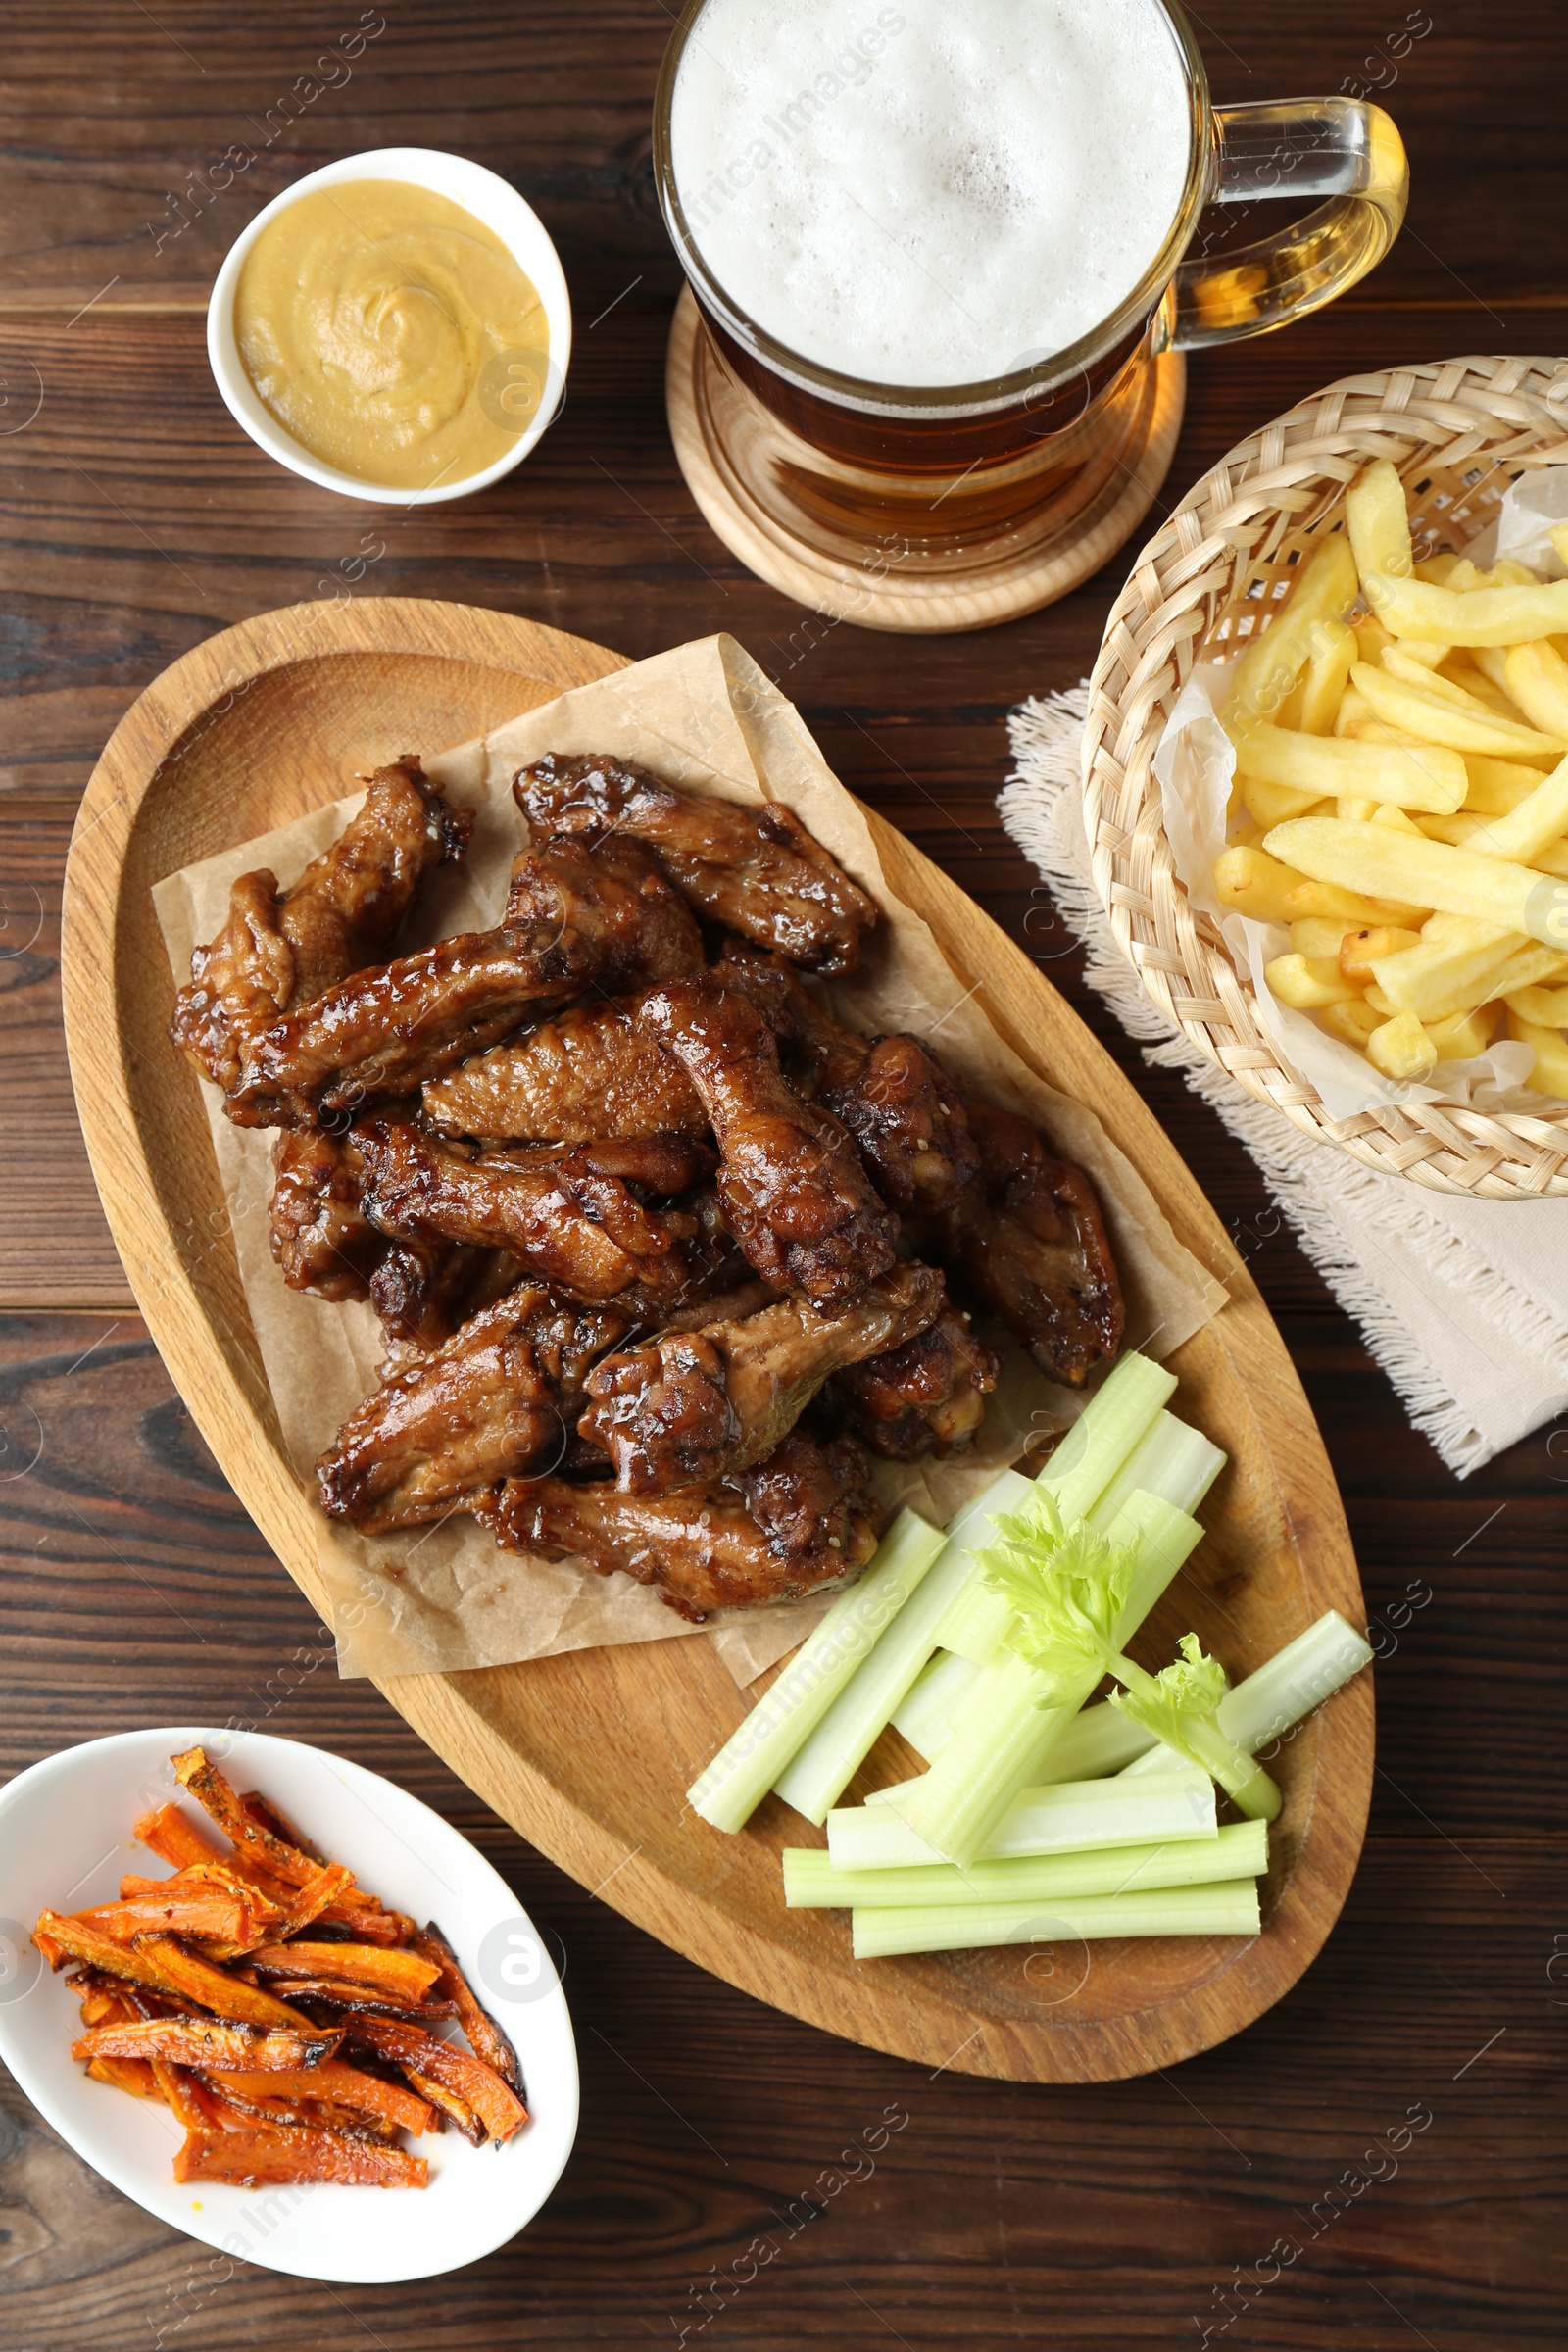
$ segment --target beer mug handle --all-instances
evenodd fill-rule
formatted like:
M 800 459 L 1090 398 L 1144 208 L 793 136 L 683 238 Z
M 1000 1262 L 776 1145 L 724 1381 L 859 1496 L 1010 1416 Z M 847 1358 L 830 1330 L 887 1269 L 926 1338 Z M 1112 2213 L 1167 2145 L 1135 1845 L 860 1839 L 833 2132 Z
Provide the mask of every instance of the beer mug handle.
M 1408 193 L 1408 168 L 1400 135 L 1389 115 L 1373 104 L 1340 97 L 1231 106 L 1213 111 L 1215 157 L 1211 204 L 1226 205 L 1316 195 L 1329 199 L 1280 233 L 1207 259 L 1189 257 L 1180 265 L 1166 296 L 1156 339 L 1162 348 L 1200 349 L 1261 334 L 1327 304 L 1355 283 L 1383 259 L 1402 224 Z

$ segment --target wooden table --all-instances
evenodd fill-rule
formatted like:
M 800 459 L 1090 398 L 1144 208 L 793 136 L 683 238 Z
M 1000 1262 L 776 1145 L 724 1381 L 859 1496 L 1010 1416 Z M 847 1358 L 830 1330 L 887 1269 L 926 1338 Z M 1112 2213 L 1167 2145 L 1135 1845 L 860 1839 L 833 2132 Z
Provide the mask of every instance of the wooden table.
M 1444 1470 L 1208 1110 L 1141 1060 L 1083 989 L 1062 933 L 1049 968 L 1142 1084 L 1245 1249 L 1300 1366 L 1345 1493 L 1379 1643 L 1380 1774 L 1365 1860 L 1340 1928 L 1296 1993 L 1247 2034 L 1174 2073 L 1097 2090 L 1051 2090 L 924 2073 L 824 2037 L 698 1974 L 546 1865 L 441 1768 L 368 1686 L 336 1681 L 327 1638 L 230 1497 L 144 1334 L 102 1221 L 74 1120 L 56 991 L 60 880 L 75 803 L 101 743 L 138 689 L 173 656 L 239 616 L 323 593 L 432 595 L 517 610 L 641 656 L 721 626 L 735 632 L 800 704 L 842 774 L 1021 936 L 1033 879 L 997 821 L 1009 706 L 1084 674 L 1122 565 L 1049 612 L 988 635 L 914 643 L 819 622 L 743 574 L 703 525 L 681 484 L 663 428 L 662 352 L 678 277 L 656 212 L 649 160 L 650 97 L 671 12 L 659 0 L 390 0 L 358 16 L 302 0 L 233 11 L 205 0 L 13 0 L 1 95 L 0 412 L 10 696 L 0 719 L 4 1123 L 0 1123 L 4 1765 L 16 1770 L 73 1740 L 148 1722 L 238 1718 L 340 1750 L 411 1787 L 466 1829 L 565 1948 L 586 2093 L 577 2155 L 535 2226 L 509 2250 L 431 2287 L 333 2290 L 209 2258 L 100 2184 L 6 2087 L 0 2121 L 0 2342 L 8 2352 L 180 2346 L 635 2347 L 698 2334 L 760 2347 L 1196 2344 L 1518 2351 L 1561 2341 L 1562 2030 L 1568 1976 L 1562 1807 L 1564 1429 L 1541 1432 L 1463 1485 Z M 559 239 L 579 322 L 567 412 L 522 471 L 473 503 L 396 518 L 319 494 L 272 467 L 232 425 L 207 374 L 202 307 L 221 252 L 262 201 L 333 155 L 410 141 L 465 151 L 514 180 Z M 1378 85 L 1409 142 L 1415 190 L 1408 229 L 1383 271 L 1336 310 L 1285 335 L 1197 361 L 1170 498 L 1248 431 L 1328 378 L 1407 359 L 1568 348 L 1568 30 L 1549 0 L 1371 14 L 1356 0 L 1211 1 L 1200 29 L 1220 99 Z M 1399 2157 L 1365 2153 L 1408 2118 Z M 844 2158 L 886 2119 L 883 2152 Z

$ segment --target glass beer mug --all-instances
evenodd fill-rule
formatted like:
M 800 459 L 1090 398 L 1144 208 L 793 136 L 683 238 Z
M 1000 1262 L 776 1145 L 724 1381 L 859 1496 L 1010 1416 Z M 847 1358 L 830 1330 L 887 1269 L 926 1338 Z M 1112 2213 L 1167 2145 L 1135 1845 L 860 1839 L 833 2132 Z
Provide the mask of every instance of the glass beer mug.
M 1213 107 L 1199 47 L 1175 0 L 902 0 L 871 15 L 844 48 L 850 0 L 689 0 L 666 51 L 656 102 L 653 154 L 662 208 L 689 283 L 672 333 L 667 391 L 672 431 L 687 479 L 712 527 L 754 571 L 816 609 L 873 626 L 909 629 L 982 626 L 1053 601 L 1106 560 L 1142 520 L 1170 463 L 1181 416 L 1185 352 L 1267 332 L 1333 300 L 1381 261 L 1403 221 L 1408 171 L 1396 127 L 1379 107 L 1344 97 Z M 967 344 L 987 371 L 964 381 L 958 346 L 917 372 L 953 380 L 897 381 L 854 361 L 856 298 L 838 287 L 838 336 L 815 333 L 800 220 L 821 201 L 846 225 L 845 269 L 855 270 L 858 214 L 875 222 L 866 246 L 903 275 L 893 297 L 907 327 L 965 308 L 956 270 L 936 270 L 923 227 L 877 212 L 856 188 L 855 139 L 868 120 L 858 76 L 882 74 L 881 117 L 859 185 L 879 190 L 891 125 L 918 181 L 923 122 L 946 127 L 951 110 L 909 83 L 956 41 L 989 70 L 984 44 L 1000 25 L 1030 38 L 994 75 L 999 143 L 1011 120 L 1015 153 L 1029 63 L 1054 39 L 1086 93 L 1078 183 L 1061 209 L 1065 272 L 1115 208 L 1144 205 L 1136 278 L 1096 318 L 1087 264 L 1075 333 L 1061 347 L 1007 350 L 976 331 Z M 1198 237 L 1206 207 L 1318 199 L 1302 220 L 1209 259 Z M 1162 137 L 1171 160 L 1164 195 L 1138 189 L 1138 171 Z M 787 181 L 775 160 L 797 144 L 804 131 L 817 141 L 809 175 Z M 779 331 L 775 288 L 803 285 L 794 343 Z M 1145 41 L 1141 76 L 1111 48 L 1120 25 Z M 991 164 L 984 134 L 959 155 L 960 171 Z M 1020 271 L 1016 318 L 1030 316 L 1040 288 Z M 945 151 L 930 172 L 943 203 L 956 168 Z M 913 349 L 890 310 L 883 348 Z M 1137 104 L 1158 85 L 1161 107 L 1139 128 Z M 976 276 L 995 265 L 996 247 L 976 238 Z M 813 76 L 825 41 L 839 43 L 834 69 Z M 1125 138 L 1095 135 L 1133 111 Z

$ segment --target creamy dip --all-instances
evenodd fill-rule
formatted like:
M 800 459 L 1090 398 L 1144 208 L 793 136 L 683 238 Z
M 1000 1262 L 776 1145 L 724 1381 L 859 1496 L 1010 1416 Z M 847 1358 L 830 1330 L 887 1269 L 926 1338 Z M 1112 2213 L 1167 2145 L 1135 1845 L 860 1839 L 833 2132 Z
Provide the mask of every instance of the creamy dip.
M 549 324 L 536 289 L 499 237 L 465 207 L 423 188 L 398 181 L 363 180 L 317 189 L 281 211 L 259 235 L 243 265 L 235 297 L 234 331 L 247 375 L 270 414 L 313 456 L 364 481 L 412 490 L 451 484 L 480 472 L 506 454 L 532 418 L 545 387 Z

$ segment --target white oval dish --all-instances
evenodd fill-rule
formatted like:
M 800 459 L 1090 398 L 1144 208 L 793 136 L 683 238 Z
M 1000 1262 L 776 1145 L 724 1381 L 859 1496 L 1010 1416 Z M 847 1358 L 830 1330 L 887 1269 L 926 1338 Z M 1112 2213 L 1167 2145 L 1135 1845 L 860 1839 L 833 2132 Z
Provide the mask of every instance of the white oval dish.
M 567 2006 L 546 1944 L 492 1866 L 438 1815 L 385 1779 L 317 1748 L 269 1736 L 173 1727 L 118 1735 L 73 1747 L 26 1770 L 0 1792 L 0 2056 L 47 2122 L 105 2179 L 151 2213 L 227 2256 L 314 2279 L 371 2285 L 431 2277 L 472 2262 L 506 2242 L 531 2220 L 562 2174 L 574 2142 L 578 2112 L 578 2068 Z M 420 1922 L 437 1921 L 479 1997 L 517 2046 L 530 2120 L 506 2146 L 475 2148 L 451 2130 L 413 2143 L 430 2164 L 424 2191 L 329 2184 L 250 2189 L 212 2182 L 175 2183 L 172 2162 L 184 2134 L 167 2108 L 91 2080 L 68 2050 L 81 2029 L 78 2002 L 27 1940 L 40 1910 L 76 1910 L 117 1897 L 122 1874 L 167 1875 L 169 1868 L 131 1838 L 136 1817 L 172 1799 L 206 1821 L 173 1780 L 169 1758 L 199 1743 L 243 1792 L 258 1788 L 327 1857 L 346 1862 L 364 1886 Z
M 250 437 L 276 462 L 318 486 L 363 501 L 413 508 L 446 502 L 480 491 L 510 472 L 536 445 L 561 406 L 570 357 L 572 326 L 567 285 L 553 242 L 534 211 L 510 184 L 481 165 L 441 151 L 396 146 L 343 158 L 304 176 L 256 215 L 228 252 L 215 281 L 207 316 L 208 353 L 216 384 L 232 416 Z M 548 321 L 547 381 L 536 412 L 513 447 L 489 466 L 449 485 L 416 491 L 363 480 L 327 464 L 309 452 L 275 419 L 258 396 L 246 372 L 234 333 L 233 309 L 239 274 L 255 239 L 274 217 L 313 190 L 364 179 L 395 179 L 441 194 L 475 216 L 505 243 L 539 294 Z

